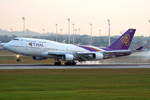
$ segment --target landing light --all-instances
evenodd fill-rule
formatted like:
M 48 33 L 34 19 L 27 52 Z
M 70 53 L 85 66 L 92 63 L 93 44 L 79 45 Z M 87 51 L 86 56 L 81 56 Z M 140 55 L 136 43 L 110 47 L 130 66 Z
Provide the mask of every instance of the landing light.
M 16 55 L 17 60 L 20 56 L 21 55 Z

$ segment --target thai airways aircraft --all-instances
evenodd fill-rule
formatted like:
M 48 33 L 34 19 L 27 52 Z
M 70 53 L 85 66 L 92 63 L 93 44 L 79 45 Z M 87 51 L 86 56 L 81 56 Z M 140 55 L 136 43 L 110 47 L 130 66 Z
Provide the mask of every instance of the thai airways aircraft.
M 42 60 L 50 58 L 54 58 L 55 60 L 54 64 L 57 65 L 61 65 L 61 61 L 65 61 L 65 65 L 76 65 L 76 62 L 89 61 L 106 59 L 114 57 L 126 56 L 131 54 L 134 51 L 128 49 L 131 43 L 133 37 L 136 30 L 134 29 L 128 29 L 125 33 L 109 46 L 105 48 L 101 48 L 93 46 L 83 45 L 78 45 L 61 43 L 53 41 L 43 39 L 27 38 L 18 37 L 14 39 L 7 43 L 3 44 L 3 45 L 5 49 L 15 53 L 27 56 L 32 56 L 34 60 Z

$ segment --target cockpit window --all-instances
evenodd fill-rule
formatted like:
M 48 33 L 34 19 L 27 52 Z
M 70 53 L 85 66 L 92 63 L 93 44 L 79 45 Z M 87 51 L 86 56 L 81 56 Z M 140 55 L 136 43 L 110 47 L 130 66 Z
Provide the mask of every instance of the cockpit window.
M 20 40 L 18 39 L 12 39 L 15 40 Z

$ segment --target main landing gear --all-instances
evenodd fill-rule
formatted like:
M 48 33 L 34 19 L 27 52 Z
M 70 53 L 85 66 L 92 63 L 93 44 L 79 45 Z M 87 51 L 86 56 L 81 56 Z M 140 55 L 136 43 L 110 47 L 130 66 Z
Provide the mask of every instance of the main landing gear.
M 66 61 L 64 65 L 68 65 L 66 66 L 71 65 L 76 65 L 76 62 L 74 61 Z
M 61 61 L 59 59 L 55 59 L 54 65 L 58 65 L 57 66 L 61 65 Z
M 61 65 L 61 61 L 58 61 L 53 64 L 55 65 Z
M 72 65 L 76 65 L 76 62 L 74 61 L 67 61 L 63 64 L 67 66 Z M 54 65 L 58 66 L 62 65 L 61 61 L 60 60 L 56 60 L 54 63 Z
M 16 55 L 16 61 L 18 62 L 22 61 L 20 59 L 20 55 Z

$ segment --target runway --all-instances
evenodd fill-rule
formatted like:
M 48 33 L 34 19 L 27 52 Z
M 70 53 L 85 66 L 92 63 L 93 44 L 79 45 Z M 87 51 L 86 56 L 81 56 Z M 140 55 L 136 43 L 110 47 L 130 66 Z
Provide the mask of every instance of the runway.
M 0 64 L 0 68 L 1 70 L 4 69 L 94 69 L 92 68 L 97 69 L 101 69 L 102 67 L 102 69 L 106 68 L 115 69 L 120 69 L 125 68 L 123 69 L 132 68 L 150 68 L 150 64 L 95 64 L 97 65 L 91 64 L 84 65 L 68 66 L 56 66 L 45 64 L 29 64 L 31 65 L 27 64 L 15 64 L 17 65 L 13 64 Z

